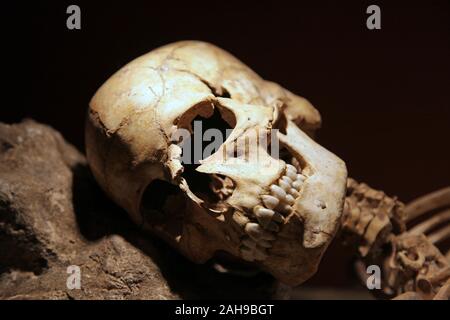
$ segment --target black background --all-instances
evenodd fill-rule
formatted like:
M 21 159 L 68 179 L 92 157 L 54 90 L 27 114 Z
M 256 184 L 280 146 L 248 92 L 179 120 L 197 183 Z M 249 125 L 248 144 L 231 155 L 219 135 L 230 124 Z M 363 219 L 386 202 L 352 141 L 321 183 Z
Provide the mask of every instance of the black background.
M 88 102 L 97 89 L 110 75 L 132 59 L 157 47 L 177 40 L 194 39 L 209 41 L 231 52 L 265 78 L 277 82 L 310 100 L 322 114 L 323 126 L 318 135 L 318 141 L 345 160 L 351 176 L 399 197 L 405 201 L 449 184 L 450 180 L 450 19 L 450 0 L 437 1 L 370 1 L 313 1 L 286 3 L 253 1 L 199 2 L 128 1 L 114 2 L 89 1 L 22 3 L 2 3 L 1 11 L 3 64 L 3 85 L 0 121 L 16 122 L 27 116 L 49 124 L 62 132 L 66 139 L 83 149 L 83 125 Z M 66 29 L 66 9 L 69 4 L 79 4 L 82 12 L 82 30 Z M 377 4 L 381 7 L 382 29 L 373 31 L 366 29 L 366 9 L 369 4 Z
M 319 142 L 346 161 L 350 175 L 405 201 L 448 185 L 450 180 L 450 1 L 305 1 L 292 3 L 253 1 L 211 1 L 207 2 L 131 1 L 109 2 L 72 0 L 34 3 L 1 3 L 2 77 L 3 81 L 0 121 L 17 122 L 27 116 L 48 124 L 62 132 L 65 138 L 83 150 L 84 120 L 89 101 L 96 90 L 109 76 L 129 61 L 157 47 L 174 41 L 191 39 L 209 41 L 231 52 L 263 77 L 276 82 L 310 100 L 322 114 L 323 126 L 318 135 Z M 382 29 L 371 31 L 366 28 L 366 7 L 374 3 L 381 7 Z M 81 30 L 67 30 L 66 25 L 66 9 L 71 3 L 81 6 Z

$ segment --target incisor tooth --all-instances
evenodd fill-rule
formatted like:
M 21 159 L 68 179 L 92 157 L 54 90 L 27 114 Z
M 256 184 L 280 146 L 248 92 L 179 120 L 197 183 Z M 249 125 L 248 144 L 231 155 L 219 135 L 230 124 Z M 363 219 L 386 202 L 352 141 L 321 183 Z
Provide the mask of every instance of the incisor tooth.
M 277 197 L 278 199 L 283 200 L 284 200 L 285 196 L 286 196 L 286 192 L 280 187 L 276 185 L 271 185 L 270 189 L 273 195 Z
M 270 209 L 274 209 L 279 203 L 279 199 L 273 196 L 269 195 L 264 195 L 261 197 L 263 202 L 265 206 L 266 207 Z
M 286 191 L 286 192 L 290 190 L 291 187 L 290 184 L 287 183 L 283 180 L 279 180 L 279 185 L 282 189 Z

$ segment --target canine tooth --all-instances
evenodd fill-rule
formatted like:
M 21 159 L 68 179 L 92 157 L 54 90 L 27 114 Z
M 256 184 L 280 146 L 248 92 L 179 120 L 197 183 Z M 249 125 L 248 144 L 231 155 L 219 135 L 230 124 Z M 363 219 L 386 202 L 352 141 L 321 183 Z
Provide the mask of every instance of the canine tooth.
M 264 227 L 270 223 L 275 213 L 274 211 L 270 209 L 264 208 L 261 206 L 256 206 L 253 211 L 257 218 L 260 224 Z
M 265 206 L 266 207 L 270 209 L 274 209 L 279 203 L 279 199 L 273 196 L 269 195 L 264 195 L 261 197 L 263 202 Z
M 289 191 L 290 194 L 295 198 L 297 198 L 299 196 L 299 192 L 294 188 L 291 188 Z
M 270 189 L 273 195 L 277 197 L 278 199 L 283 200 L 284 200 L 285 196 L 286 196 L 286 192 L 280 187 L 276 185 L 271 185 Z
M 285 201 L 286 199 L 286 201 L 289 205 L 293 205 L 295 201 L 295 200 L 291 194 L 288 194 L 286 197 Z
M 291 187 L 290 184 L 287 183 L 283 180 L 279 180 L 279 185 L 282 189 L 286 191 L 286 192 L 290 190 Z
M 265 231 L 259 224 L 250 222 L 245 227 L 245 231 L 250 237 L 256 241 L 263 240 L 275 240 L 275 236 L 269 232 Z
M 287 176 L 285 175 L 283 176 L 282 176 L 281 180 L 282 180 L 289 184 L 289 185 L 292 184 L 293 180 Z

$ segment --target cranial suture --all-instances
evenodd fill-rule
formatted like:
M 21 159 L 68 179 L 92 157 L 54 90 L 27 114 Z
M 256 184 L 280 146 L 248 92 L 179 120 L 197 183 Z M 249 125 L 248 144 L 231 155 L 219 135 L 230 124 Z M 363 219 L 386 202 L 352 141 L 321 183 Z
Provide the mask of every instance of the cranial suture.
M 86 129 L 87 156 L 94 176 L 106 193 L 119 205 L 126 210 L 136 223 L 162 238 L 194 262 L 202 263 L 213 257 L 216 252 L 226 252 L 235 257 L 255 264 L 281 281 L 293 285 L 302 283 L 314 274 L 324 252 L 336 233 L 343 208 L 346 186 L 347 172 L 344 162 L 310 138 L 321 123 L 320 113 L 306 100 L 292 93 L 275 83 L 264 80 L 232 55 L 208 43 L 192 41 L 186 41 L 166 45 L 136 59 L 125 66 L 104 83 L 91 100 Z M 181 162 L 183 144 L 170 138 L 177 129 L 185 129 L 192 133 L 192 122 L 200 117 L 206 124 L 217 116 L 221 121 L 215 121 L 220 130 L 231 128 L 231 132 L 215 153 L 194 165 Z M 236 152 L 238 141 L 249 139 L 253 131 L 268 137 L 269 148 L 257 146 L 257 157 L 251 157 L 256 150 L 251 148 Z M 280 147 L 279 156 L 273 156 L 270 150 L 274 140 Z

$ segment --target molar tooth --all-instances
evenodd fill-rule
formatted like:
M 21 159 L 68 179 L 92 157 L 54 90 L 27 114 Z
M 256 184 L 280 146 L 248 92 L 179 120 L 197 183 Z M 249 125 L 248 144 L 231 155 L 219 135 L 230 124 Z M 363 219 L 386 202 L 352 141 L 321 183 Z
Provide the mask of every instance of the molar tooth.
M 306 180 L 306 176 L 305 176 L 302 174 L 297 174 L 296 176 L 296 180 L 301 181 L 302 181 L 302 182 Z
M 261 206 L 256 206 L 253 211 L 257 218 L 259 223 L 264 227 L 268 225 L 272 220 L 273 217 L 275 213 L 274 211 L 270 209 L 264 208 Z
M 256 241 L 263 240 L 275 240 L 275 236 L 269 232 L 265 231 L 259 224 L 250 222 L 251 223 L 247 223 L 244 230 L 250 237 Z
M 279 185 L 282 189 L 286 191 L 286 192 L 290 190 L 291 187 L 290 184 L 287 183 L 283 180 L 279 180 Z
M 273 195 L 277 197 L 278 199 L 283 200 L 284 200 L 285 196 L 286 196 L 286 192 L 280 187 L 276 185 L 271 185 L 270 189 Z
M 299 197 L 299 193 L 295 188 L 291 188 L 289 191 L 290 194 L 295 198 Z
M 295 200 L 291 194 L 288 194 L 286 197 L 285 201 L 290 205 L 293 205 L 295 201 Z
M 270 209 L 274 209 L 279 203 L 279 199 L 273 196 L 269 195 L 264 195 L 261 197 L 263 202 L 265 206 L 266 207 Z

